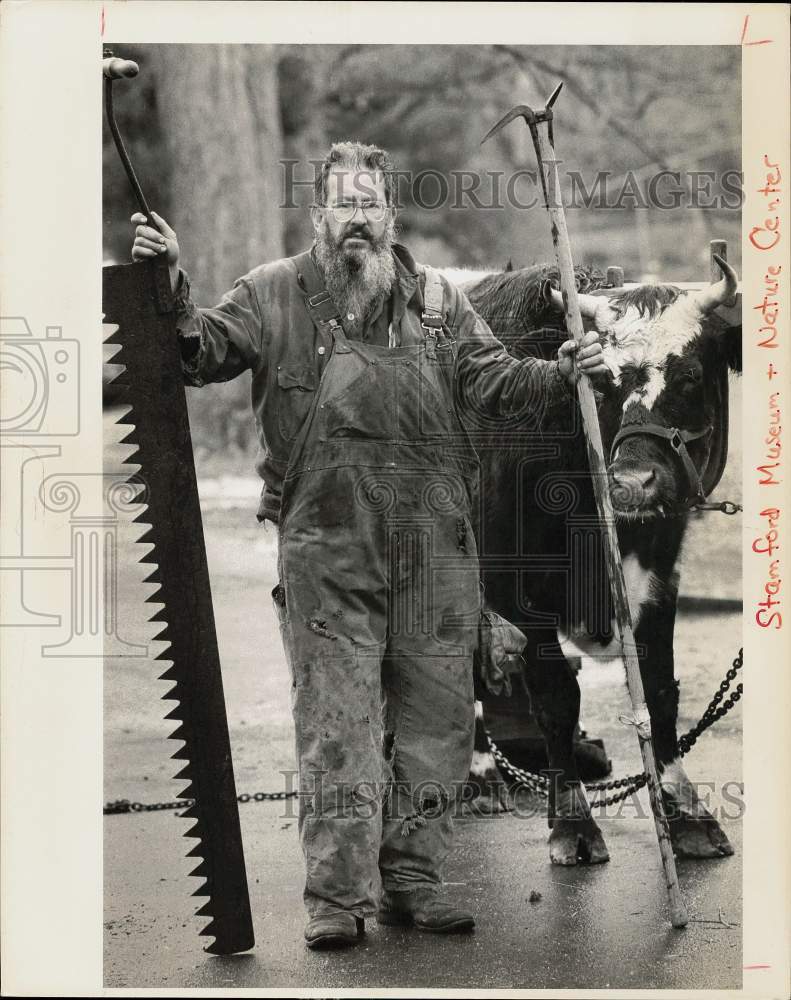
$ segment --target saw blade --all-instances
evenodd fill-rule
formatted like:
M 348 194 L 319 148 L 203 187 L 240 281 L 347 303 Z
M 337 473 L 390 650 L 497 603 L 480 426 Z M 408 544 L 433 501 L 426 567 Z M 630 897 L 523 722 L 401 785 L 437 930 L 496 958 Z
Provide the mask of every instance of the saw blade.
M 158 587 L 146 600 L 159 606 L 148 620 L 163 625 L 155 641 L 170 643 L 154 659 L 172 661 L 160 678 L 173 685 L 162 697 L 177 704 L 164 717 L 179 724 L 169 738 L 184 742 L 171 756 L 183 765 L 175 778 L 189 782 L 176 797 L 192 801 L 182 815 L 195 821 L 183 836 L 199 841 L 186 855 L 201 861 L 190 874 L 206 880 L 192 895 L 208 898 L 195 915 L 212 919 L 199 933 L 215 939 L 205 950 L 215 954 L 229 954 L 253 948 L 254 938 L 209 577 L 178 341 L 172 313 L 157 311 L 156 281 L 162 288 L 162 261 L 103 267 L 103 311 L 108 328 L 116 327 L 105 340 L 107 351 L 117 345 L 107 369 L 106 396 L 128 408 L 119 421 L 131 426 L 121 442 L 135 447 L 125 460 L 140 466 L 140 472 L 130 472 L 129 478 L 144 487 L 136 502 L 146 505 L 133 519 L 146 530 L 135 542 L 153 546 L 138 561 L 152 566 L 144 579 Z

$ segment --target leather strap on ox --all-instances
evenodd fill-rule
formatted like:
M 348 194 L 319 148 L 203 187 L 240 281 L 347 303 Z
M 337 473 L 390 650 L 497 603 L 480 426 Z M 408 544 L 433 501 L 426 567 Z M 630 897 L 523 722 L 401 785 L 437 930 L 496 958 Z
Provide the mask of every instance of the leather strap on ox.
M 689 504 L 705 501 L 705 497 L 702 474 L 695 465 L 686 447 L 687 443 L 703 438 L 713 432 L 710 425 L 700 431 L 694 432 L 665 427 L 654 424 L 636 424 L 619 429 L 613 441 L 610 453 L 611 464 L 619 444 L 627 437 L 638 435 L 655 436 L 667 441 L 672 449 L 681 461 L 687 477 L 689 490 L 686 500 Z

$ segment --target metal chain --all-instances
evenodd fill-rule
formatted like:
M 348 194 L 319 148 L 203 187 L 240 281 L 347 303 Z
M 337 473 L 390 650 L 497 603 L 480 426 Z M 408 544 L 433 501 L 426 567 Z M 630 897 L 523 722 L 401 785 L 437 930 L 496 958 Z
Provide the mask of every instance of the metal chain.
M 121 799 L 106 803 L 103 809 L 103 815 L 139 812 L 162 811 L 180 809 L 187 809 L 194 804 L 195 800 L 191 799 L 150 803 L 133 802 L 126 799 Z M 277 792 L 268 792 L 244 793 L 237 795 L 237 802 L 243 804 L 253 801 L 259 802 L 266 801 L 279 801 L 294 798 L 298 795 L 298 791 L 279 791 Z
M 691 505 L 690 509 L 698 511 L 716 511 L 721 512 L 727 515 L 733 515 L 743 511 L 743 506 L 732 501 L 726 500 L 719 502 L 712 502 L 704 501 Z
M 731 695 L 723 701 L 725 695 L 743 664 L 743 651 L 741 648 L 698 723 L 677 741 L 679 756 L 683 757 L 691 750 L 702 733 L 731 710 L 743 694 L 743 683 L 739 683 Z M 539 773 L 530 772 L 518 767 L 508 760 L 486 730 L 488 744 L 494 758 L 503 771 L 543 798 L 548 798 L 549 779 Z M 600 808 L 611 805 L 628 797 L 647 783 L 647 775 L 643 773 L 603 782 L 585 783 L 585 788 L 591 792 L 623 789 L 615 795 L 589 803 L 592 808 Z M 186 809 L 195 803 L 192 799 L 150 803 L 133 802 L 125 798 L 106 803 L 103 809 L 103 815 Z M 297 791 L 242 793 L 237 796 L 237 803 L 244 804 L 249 802 L 278 801 L 294 798 L 298 795 Z
M 743 664 L 743 649 L 740 650 L 698 723 L 677 741 L 679 757 L 683 757 L 690 751 L 702 733 L 731 710 L 743 694 L 743 683 L 739 683 L 733 693 L 723 702 L 723 698 Z M 591 808 L 601 808 L 611 805 L 628 797 L 647 783 L 647 774 L 643 773 L 609 781 L 585 783 L 587 791 L 605 791 L 623 788 L 618 794 L 591 802 Z M 543 797 L 548 797 L 549 780 L 544 775 L 524 770 L 513 765 L 496 745 L 487 730 L 487 740 L 494 759 L 505 772 Z

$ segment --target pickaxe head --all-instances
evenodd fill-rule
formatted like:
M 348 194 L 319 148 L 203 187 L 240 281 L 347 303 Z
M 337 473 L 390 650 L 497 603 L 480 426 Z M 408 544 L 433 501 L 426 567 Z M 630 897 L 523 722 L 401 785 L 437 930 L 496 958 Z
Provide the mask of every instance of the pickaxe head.
M 546 103 L 545 107 L 537 111 L 526 105 L 518 105 L 512 109 L 491 128 L 481 142 L 481 145 L 518 117 L 522 117 L 529 127 L 533 127 L 540 122 L 552 120 L 552 108 L 563 86 L 562 81 L 555 89 Z

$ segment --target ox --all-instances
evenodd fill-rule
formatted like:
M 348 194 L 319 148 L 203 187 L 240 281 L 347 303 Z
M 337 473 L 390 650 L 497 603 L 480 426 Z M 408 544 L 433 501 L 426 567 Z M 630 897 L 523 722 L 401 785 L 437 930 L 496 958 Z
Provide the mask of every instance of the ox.
M 581 309 L 587 327 L 599 331 L 610 375 L 595 386 L 632 619 L 674 849 L 679 856 L 715 857 L 734 853 L 724 832 L 700 801 L 679 760 L 676 729 L 680 686 L 674 675 L 673 637 L 678 588 L 676 566 L 693 502 L 711 493 L 721 476 L 727 456 L 728 371 L 741 372 L 741 327 L 725 322 L 716 311 L 736 293 L 737 277 L 727 264 L 718 260 L 723 277 L 703 290 L 688 293 L 671 285 L 642 285 L 608 295 L 592 294 L 604 281 L 594 270 L 577 269 Z M 479 545 L 486 602 L 526 634 L 525 678 L 533 710 L 545 739 L 552 782 L 549 801 L 550 857 L 558 865 L 608 861 L 608 851 L 584 795 L 571 743 L 579 716 L 580 690 L 567 654 L 597 648 L 599 657 L 613 648 L 610 598 L 580 417 L 572 400 L 562 413 L 546 413 L 541 434 L 506 433 L 469 421 L 482 462 L 482 497 Z M 560 340 L 566 339 L 556 271 L 544 265 L 459 281 L 474 306 L 513 355 L 553 358 Z

